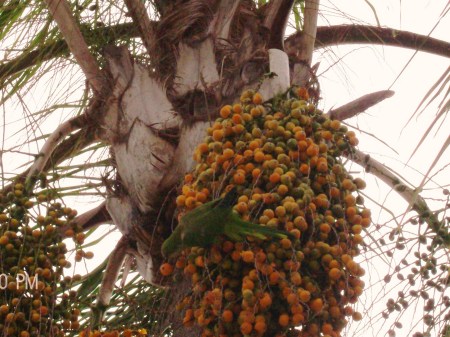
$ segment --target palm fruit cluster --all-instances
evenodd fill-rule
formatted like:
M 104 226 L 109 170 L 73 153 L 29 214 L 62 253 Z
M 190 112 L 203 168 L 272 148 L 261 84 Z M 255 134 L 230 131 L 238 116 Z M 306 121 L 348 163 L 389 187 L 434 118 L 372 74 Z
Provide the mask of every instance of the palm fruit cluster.
M 81 275 L 64 276 L 64 269 L 70 267 L 70 263 L 66 258 L 67 248 L 63 240 L 66 235 L 71 236 L 78 247 L 84 242 L 84 235 L 72 222 L 77 213 L 72 208 L 64 207 L 59 203 L 53 202 L 45 194 L 35 195 L 27 194 L 22 183 L 17 183 L 7 195 L 0 194 L 0 330 L 3 336 L 31 337 L 36 336 L 64 336 L 65 331 L 78 329 L 80 312 L 76 307 L 76 292 L 70 289 L 71 285 L 81 279 Z
M 244 220 L 290 232 L 294 238 L 260 240 L 249 238 L 244 242 L 232 242 L 224 238 L 210 248 L 193 247 L 182 252 L 174 264 L 167 262 L 160 267 L 163 275 L 184 274 L 191 278 L 193 291 L 177 307 L 184 312 L 184 324 L 188 326 L 196 324 L 202 328 L 202 336 L 282 336 L 294 334 L 300 336 L 339 336 L 349 319 L 360 320 L 362 315 L 352 309 L 365 284 L 360 278 L 365 272 L 355 260 L 360 251 L 359 246 L 363 241 L 361 233 L 370 223 L 370 211 L 362 205 L 364 199 L 356 192 L 366 186 L 362 179 L 352 177 L 344 167 L 341 156 L 344 152 L 350 153 L 358 141 L 354 134 L 337 120 L 330 120 L 309 99 L 307 91 L 303 88 L 292 88 L 288 93 L 264 103 L 260 94 L 253 91 L 244 91 L 238 104 L 224 106 L 220 111 L 220 116 L 208 130 L 204 142 L 198 145 L 194 155 L 197 164 L 194 171 L 186 175 L 182 193 L 176 198 L 180 216 L 205 202 L 216 198 L 234 186 L 238 186 L 240 196 L 234 208 Z

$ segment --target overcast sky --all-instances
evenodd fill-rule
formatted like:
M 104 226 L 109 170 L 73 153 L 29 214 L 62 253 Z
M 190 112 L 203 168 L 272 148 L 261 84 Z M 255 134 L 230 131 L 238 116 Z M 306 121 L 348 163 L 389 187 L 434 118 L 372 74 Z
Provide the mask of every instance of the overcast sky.
M 367 153 L 398 172 L 403 178 L 414 186 L 418 186 L 449 134 L 450 122 L 448 117 L 443 123 L 439 131 L 435 135 L 436 127 L 430 134 L 426 141 L 406 166 L 405 166 L 424 132 L 435 116 L 438 110 L 437 105 L 442 96 L 419 117 L 415 117 L 406 125 L 409 119 L 426 93 L 449 66 L 449 59 L 424 53 L 414 55 L 414 51 L 390 47 L 353 45 L 333 48 L 326 51 L 316 51 L 314 60 L 320 63 L 319 73 L 323 72 L 320 80 L 323 98 L 321 105 L 325 110 L 341 105 L 362 95 L 378 90 L 393 89 L 396 95 L 347 122 L 374 136 L 359 134 L 359 149 Z M 376 14 L 381 25 L 414 32 L 448 41 L 450 36 L 450 14 L 443 18 L 438 26 L 434 27 L 449 1 L 404 1 L 372 1 L 376 9 Z M 396 221 L 390 221 L 394 215 L 401 217 L 408 205 L 386 186 L 363 172 L 356 165 L 350 165 L 351 169 L 369 182 L 369 186 L 365 192 L 378 203 L 383 205 L 389 211 L 384 211 L 373 203 L 366 203 L 372 208 L 374 223 L 384 224 L 380 231 L 388 231 L 396 226 Z M 368 335 L 382 336 L 390 327 L 393 321 L 370 321 L 369 317 L 373 317 L 382 309 L 390 296 L 396 299 L 396 294 L 399 289 L 392 286 L 393 282 L 386 288 L 376 286 L 369 289 L 361 299 L 359 307 L 368 311 L 361 323 L 353 326 L 351 336 L 357 331 L 356 336 Z M 348 19 L 344 18 L 330 2 L 322 1 L 322 15 L 318 24 L 360 23 L 377 25 L 375 15 L 366 1 L 336 1 Z M 432 172 L 440 172 L 433 177 L 434 183 L 428 183 L 425 195 L 435 199 L 428 202 L 436 209 L 444 206 L 442 188 L 450 185 L 450 169 L 444 166 L 449 163 L 450 151 L 446 151 Z M 405 256 L 405 252 L 397 252 L 389 266 L 378 260 L 367 266 L 366 284 L 375 283 L 386 275 Z M 415 313 L 411 310 L 399 318 L 405 328 L 396 331 L 398 336 L 411 336 L 409 324 L 414 324 L 422 315 L 420 303 Z M 374 308 L 368 304 L 373 301 L 378 301 Z M 391 293 L 383 294 L 391 288 Z M 430 336 L 436 336 L 435 330 Z

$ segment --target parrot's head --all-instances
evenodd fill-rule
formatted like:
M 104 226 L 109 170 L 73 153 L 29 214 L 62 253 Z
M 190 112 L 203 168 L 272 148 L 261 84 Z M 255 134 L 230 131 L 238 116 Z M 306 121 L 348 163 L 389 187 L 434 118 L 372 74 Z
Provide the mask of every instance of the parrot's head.
M 175 250 L 176 247 L 172 237 L 170 237 L 164 241 L 161 248 L 161 251 L 164 257 L 167 258 L 176 251 Z

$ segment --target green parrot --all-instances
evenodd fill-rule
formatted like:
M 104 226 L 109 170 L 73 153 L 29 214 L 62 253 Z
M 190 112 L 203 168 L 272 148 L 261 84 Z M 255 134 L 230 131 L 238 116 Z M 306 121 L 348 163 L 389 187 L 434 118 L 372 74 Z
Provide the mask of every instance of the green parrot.
M 218 241 L 220 235 L 225 235 L 231 240 L 236 242 L 245 240 L 246 236 L 252 236 L 259 239 L 266 239 L 270 237 L 284 238 L 291 236 L 290 233 L 248 222 L 241 219 L 238 214 L 233 212 L 233 208 L 239 196 L 235 186 L 223 198 L 219 198 L 202 205 L 185 214 L 180 220 L 178 225 L 169 237 L 163 242 L 162 249 L 163 256 L 167 257 L 187 247 L 206 247 Z

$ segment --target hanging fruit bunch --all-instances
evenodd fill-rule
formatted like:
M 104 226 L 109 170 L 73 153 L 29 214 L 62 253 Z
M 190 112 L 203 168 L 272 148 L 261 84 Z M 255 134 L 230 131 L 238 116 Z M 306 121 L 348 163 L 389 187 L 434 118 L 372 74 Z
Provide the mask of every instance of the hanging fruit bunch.
M 363 240 L 361 233 L 370 223 L 370 211 L 364 208 L 357 191 L 365 187 L 364 180 L 350 176 L 344 166 L 340 156 L 345 152 L 349 154 L 358 142 L 354 134 L 337 120 L 331 120 L 312 104 L 305 88 L 292 88 L 289 93 L 264 103 L 260 94 L 250 90 L 243 93 L 238 104 L 224 106 L 220 111 L 220 116 L 208 130 L 206 140 L 198 146 L 193 157 L 197 162 L 194 172 L 185 175 L 185 183 L 177 200 L 180 216 L 204 203 L 217 198 L 237 185 L 240 197 L 233 208 L 242 218 L 253 223 L 290 232 L 289 238 L 261 240 L 250 237 L 244 242 L 233 242 L 224 237 L 209 248 L 192 247 L 183 251 L 173 265 L 169 262 L 161 265 L 161 274 L 167 275 L 184 273 L 191 278 L 193 291 L 177 307 L 184 312 L 184 325 L 198 324 L 204 336 L 283 336 L 293 331 L 302 336 L 338 336 L 350 317 L 355 320 L 361 319 L 361 314 L 353 311 L 352 306 L 363 291 L 364 283 L 360 278 L 365 272 L 354 259 L 359 253 L 359 246 Z
M 0 194 L 0 330 L 3 336 L 17 336 L 21 337 L 44 336 L 64 336 L 64 331 L 79 329 L 78 319 L 80 312 L 76 307 L 76 292 L 70 289 L 71 284 L 81 279 L 80 275 L 64 276 L 64 269 L 70 267 L 70 262 L 66 260 L 67 247 L 63 240 L 66 235 L 72 237 L 78 248 L 84 242 L 84 235 L 72 222 L 77 212 L 67 207 L 63 207 L 60 203 L 50 202 L 46 195 L 27 195 L 22 184 L 17 182 L 11 192 L 4 195 Z M 77 255 L 83 255 L 82 250 L 78 250 Z M 41 210 L 46 213 L 39 214 Z

